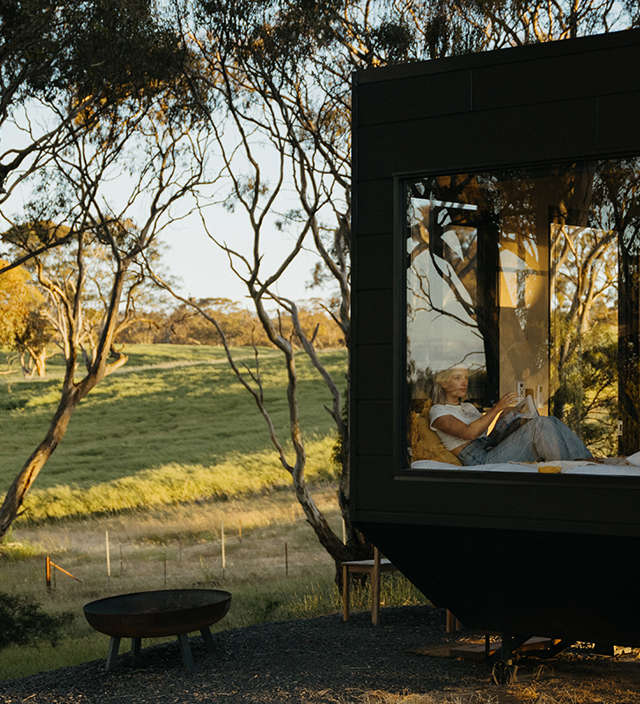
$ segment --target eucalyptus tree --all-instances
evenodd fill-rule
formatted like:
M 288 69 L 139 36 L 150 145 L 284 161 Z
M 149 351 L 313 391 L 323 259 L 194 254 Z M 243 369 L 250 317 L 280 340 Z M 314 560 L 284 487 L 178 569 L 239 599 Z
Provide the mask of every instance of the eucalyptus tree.
M 415 13 L 423 13 L 424 23 L 419 29 L 428 37 L 439 29 L 432 10 L 409 3 L 365 2 L 241 2 L 231 5 L 220 0 L 187 2 L 174 2 L 175 18 L 197 59 L 186 73 L 195 97 L 209 117 L 209 124 L 230 183 L 228 206 L 244 212 L 251 241 L 246 251 L 209 228 L 206 218 L 202 224 L 211 240 L 227 255 L 230 267 L 243 282 L 269 341 L 281 351 L 288 381 L 289 424 L 286 429 L 276 427 L 270 414 L 260 375 L 257 351 L 255 370 L 243 372 L 228 355 L 234 372 L 255 401 L 283 467 L 290 473 L 296 495 L 318 539 L 336 561 L 367 556 L 371 548 L 351 523 L 349 508 L 349 469 L 347 404 L 348 378 L 333 376 L 318 352 L 315 333 L 303 330 L 299 303 L 279 291 L 290 266 L 309 246 L 318 254 L 318 262 L 311 276 L 313 285 L 325 284 L 333 290 L 326 309 L 339 327 L 348 346 L 350 338 L 350 251 L 351 247 L 350 140 L 350 77 L 353 70 L 423 57 L 428 50 L 419 48 Z M 344 523 L 344 538 L 334 532 L 318 507 L 305 480 L 306 450 L 304 432 L 298 406 L 297 357 L 304 354 L 325 384 L 330 400 L 326 407 L 335 426 L 338 439 L 335 455 L 340 467 L 338 500 Z M 291 246 L 281 260 L 270 267 L 267 262 L 274 230 L 288 230 Z M 224 341 L 220 323 L 212 313 L 183 298 L 213 324 Z M 291 319 L 293 335 L 287 335 L 281 318 Z M 293 450 L 286 450 L 285 435 Z
M 196 124 L 186 116 L 177 122 L 169 118 L 163 98 L 141 102 L 133 98 L 88 130 L 68 122 L 63 137 L 66 148 L 56 150 L 35 177 L 34 195 L 25 212 L 14 219 L 1 238 L 13 256 L 13 261 L 25 261 L 39 287 L 50 301 L 50 318 L 59 333 L 65 364 L 58 404 L 45 435 L 24 462 L 7 492 L 0 510 L 0 537 L 5 533 L 21 510 L 26 494 L 66 432 L 74 410 L 98 383 L 126 363 L 127 357 L 115 344 L 119 332 L 130 324 L 136 290 L 143 284 L 143 260 L 153 256 L 159 234 L 190 211 L 185 197 L 202 182 L 206 148 Z M 86 318 L 99 314 L 99 330 L 94 344 L 86 344 Z
M 42 302 L 42 297 L 30 280 L 29 273 L 21 266 L 10 271 L 4 276 L 0 278 L 0 345 L 9 348 L 14 348 L 16 338 L 21 336 L 27 326 L 30 313 L 39 308 Z M 0 260 L 0 266 L 6 263 Z
M 190 96 L 181 86 L 182 68 L 190 59 L 184 44 L 162 18 L 153 0 L 20 0 L 0 0 L 0 214 L 4 227 L 0 276 L 21 265 L 30 268 L 49 302 L 49 320 L 57 327 L 66 362 L 60 401 L 45 438 L 28 458 L 9 489 L 0 512 L 0 536 L 7 530 L 19 511 L 26 493 L 64 434 L 76 405 L 101 379 L 127 360 L 113 348 L 114 335 L 130 316 L 133 292 L 142 285 L 136 259 L 153 248 L 157 235 L 174 216 L 170 209 L 199 179 L 203 164 L 196 131 L 192 131 Z M 85 344 L 89 311 L 87 304 L 103 303 L 94 344 Z M 100 294 L 90 285 L 91 269 L 101 255 L 104 284 Z M 117 178 L 126 190 L 118 205 L 107 196 L 107 184 Z M 86 374 L 79 380 L 78 357 L 85 357 Z
M 166 24 L 161 21 L 152 0 L 19 0 L 0 0 L 0 205 L 7 203 L 23 182 L 57 152 L 70 144 L 70 139 L 79 129 L 90 130 L 104 117 L 121 108 L 128 99 L 135 98 L 137 102 L 151 101 L 160 93 L 167 93 L 176 82 L 186 58 L 184 46 Z
M 0 277 L 0 346 L 18 355 L 24 376 L 32 376 L 35 372 L 41 377 L 45 375 L 47 352 L 47 344 L 52 338 L 52 332 L 43 313 L 44 297 L 35 285 L 25 267 L 15 267 Z M 0 260 L 0 267 L 8 263 Z
M 288 269 L 305 248 L 312 247 L 319 257 L 311 282 L 332 285 L 334 293 L 327 307 L 350 344 L 350 311 L 351 189 L 350 168 L 351 75 L 354 70 L 576 36 L 632 26 L 635 4 L 601 0 L 574 0 L 549 3 L 541 0 L 338 0 L 240 0 L 232 4 L 221 0 L 173 0 L 174 20 L 197 59 L 189 65 L 186 75 L 197 101 L 207 116 L 230 183 L 229 206 L 243 212 L 252 238 L 246 250 L 202 222 L 211 240 L 226 254 L 230 267 L 243 282 L 269 339 L 282 353 L 288 377 L 289 426 L 285 431 L 294 451 L 289 454 L 267 410 L 258 373 L 242 373 L 229 358 L 236 374 L 257 402 L 283 466 L 290 472 L 296 494 L 321 543 L 337 561 L 365 555 L 369 548 L 349 520 L 348 421 L 342 380 L 332 378 L 316 351 L 313 337 L 299 330 L 297 302 L 279 293 Z M 303 476 L 306 459 L 303 428 L 298 414 L 296 356 L 305 353 L 326 384 L 331 400 L 327 407 L 339 435 L 338 452 L 341 467 L 338 499 L 346 527 L 346 545 L 332 530 L 317 507 Z M 269 268 L 266 263 L 272 234 L 277 227 L 289 229 L 291 247 L 280 263 Z M 268 310 L 274 306 L 292 318 L 301 349 L 296 349 Z M 200 311 L 216 328 L 220 326 L 210 312 Z

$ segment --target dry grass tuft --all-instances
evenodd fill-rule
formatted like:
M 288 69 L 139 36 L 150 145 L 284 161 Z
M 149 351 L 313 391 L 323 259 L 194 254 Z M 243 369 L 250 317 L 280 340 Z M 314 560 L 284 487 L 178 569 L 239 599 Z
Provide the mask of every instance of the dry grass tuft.
M 439 692 L 432 694 L 423 694 L 407 693 L 398 695 L 382 691 L 373 691 L 365 693 L 362 698 L 362 704 L 512 704 L 509 700 L 499 698 L 500 694 L 470 691 L 446 693 Z
M 592 656 L 586 647 L 563 654 L 543 664 L 537 664 L 534 659 L 521 661 L 517 682 L 503 688 L 489 683 L 481 689 L 470 689 L 466 687 L 454 688 L 449 687 L 444 691 L 422 694 L 408 692 L 401 694 L 379 691 L 368 691 L 358 700 L 363 704 L 640 704 L 640 662 L 631 655 L 613 658 Z

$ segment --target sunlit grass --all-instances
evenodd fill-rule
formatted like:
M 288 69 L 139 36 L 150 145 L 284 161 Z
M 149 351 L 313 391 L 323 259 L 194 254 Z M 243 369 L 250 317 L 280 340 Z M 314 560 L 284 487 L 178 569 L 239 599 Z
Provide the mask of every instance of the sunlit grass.
M 99 481 L 87 487 L 75 485 L 61 485 L 31 491 L 26 500 L 23 520 L 38 521 L 138 509 L 213 498 L 226 499 L 264 492 L 291 484 L 291 479 L 272 449 L 248 454 L 232 453 L 226 460 L 209 466 L 172 464 L 140 471 L 133 475 L 109 481 Z M 336 468 L 329 460 L 334 441 L 330 436 L 308 442 L 306 476 L 310 482 L 336 478 Z
M 132 345 L 127 351 L 131 357 L 125 368 L 100 383 L 74 413 L 66 436 L 39 476 L 30 503 L 32 517 L 76 515 L 80 509 L 108 511 L 140 505 L 138 494 L 144 491 L 152 504 L 192 499 L 201 488 L 206 496 L 218 495 L 226 472 L 230 491 L 266 488 L 266 482 L 257 478 L 259 466 L 279 485 L 287 475 L 277 468 L 266 426 L 252 399 L 231 373 L 219 347 L 162 345 Z M 0 387 L 0 427 L 0 491 L 7 487 L 28 455 L 43 437 L 55 409 L 60 381 L 53 363 L 48 381 L 1 378 Z M 328 394 L 314 369 L 301 358 L 298 370 L 302 426 L 310 442 L 312 462 L 330 472 L 329 453 L 333 430 L 330 417 L 323 406 L 329 402 Z M 287 439 L 286 375 L 275 350 L 261 350 L 261 368 L 267 404 L 284 443 Z M 322 352 L 324 361 L 338 380 L 342 380 L 346 361 L 344 350 Z M 253 350 L 241 349 L 235 351 L 248 365 L 253 365 Z M 55 498 L 58 505 L 43 511 L 41 501 Z M 318 459 L 323 451 L 327 459 Z
M 17 561 L 41 555 L 45 552 L 42 547 L 27 542 L 5 541 L 0 543 L 0 559 L 8 561 Z

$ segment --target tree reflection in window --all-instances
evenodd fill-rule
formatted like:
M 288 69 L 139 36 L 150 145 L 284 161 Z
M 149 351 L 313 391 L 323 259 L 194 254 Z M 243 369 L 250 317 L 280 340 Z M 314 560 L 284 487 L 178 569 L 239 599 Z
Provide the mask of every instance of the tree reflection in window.
M 554 413 L 577 432 L 596 455 L 630 454 L 640 448 L 639 398 L 638 393 L 640 354 L 640 163 L 636 158 L 571 164 L 534 169 L 507 169 L 493 172 L 426 177 L 407 184 L 407 372 L 410 398 L 414 411 L 429 394 L 433 373 L 451 366 L 466 366 L 471 372 L 470 398 L 483 406 L 521 385 L 532 395 L 542 414 Z

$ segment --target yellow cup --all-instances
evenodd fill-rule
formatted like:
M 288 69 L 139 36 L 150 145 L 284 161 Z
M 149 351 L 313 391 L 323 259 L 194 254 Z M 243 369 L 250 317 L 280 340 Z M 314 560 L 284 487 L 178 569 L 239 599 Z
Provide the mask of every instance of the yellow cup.
M 558 474 L 562 472 L 562 467 L 558 465 L 538 465 L 538 473 L 551 474 Z

